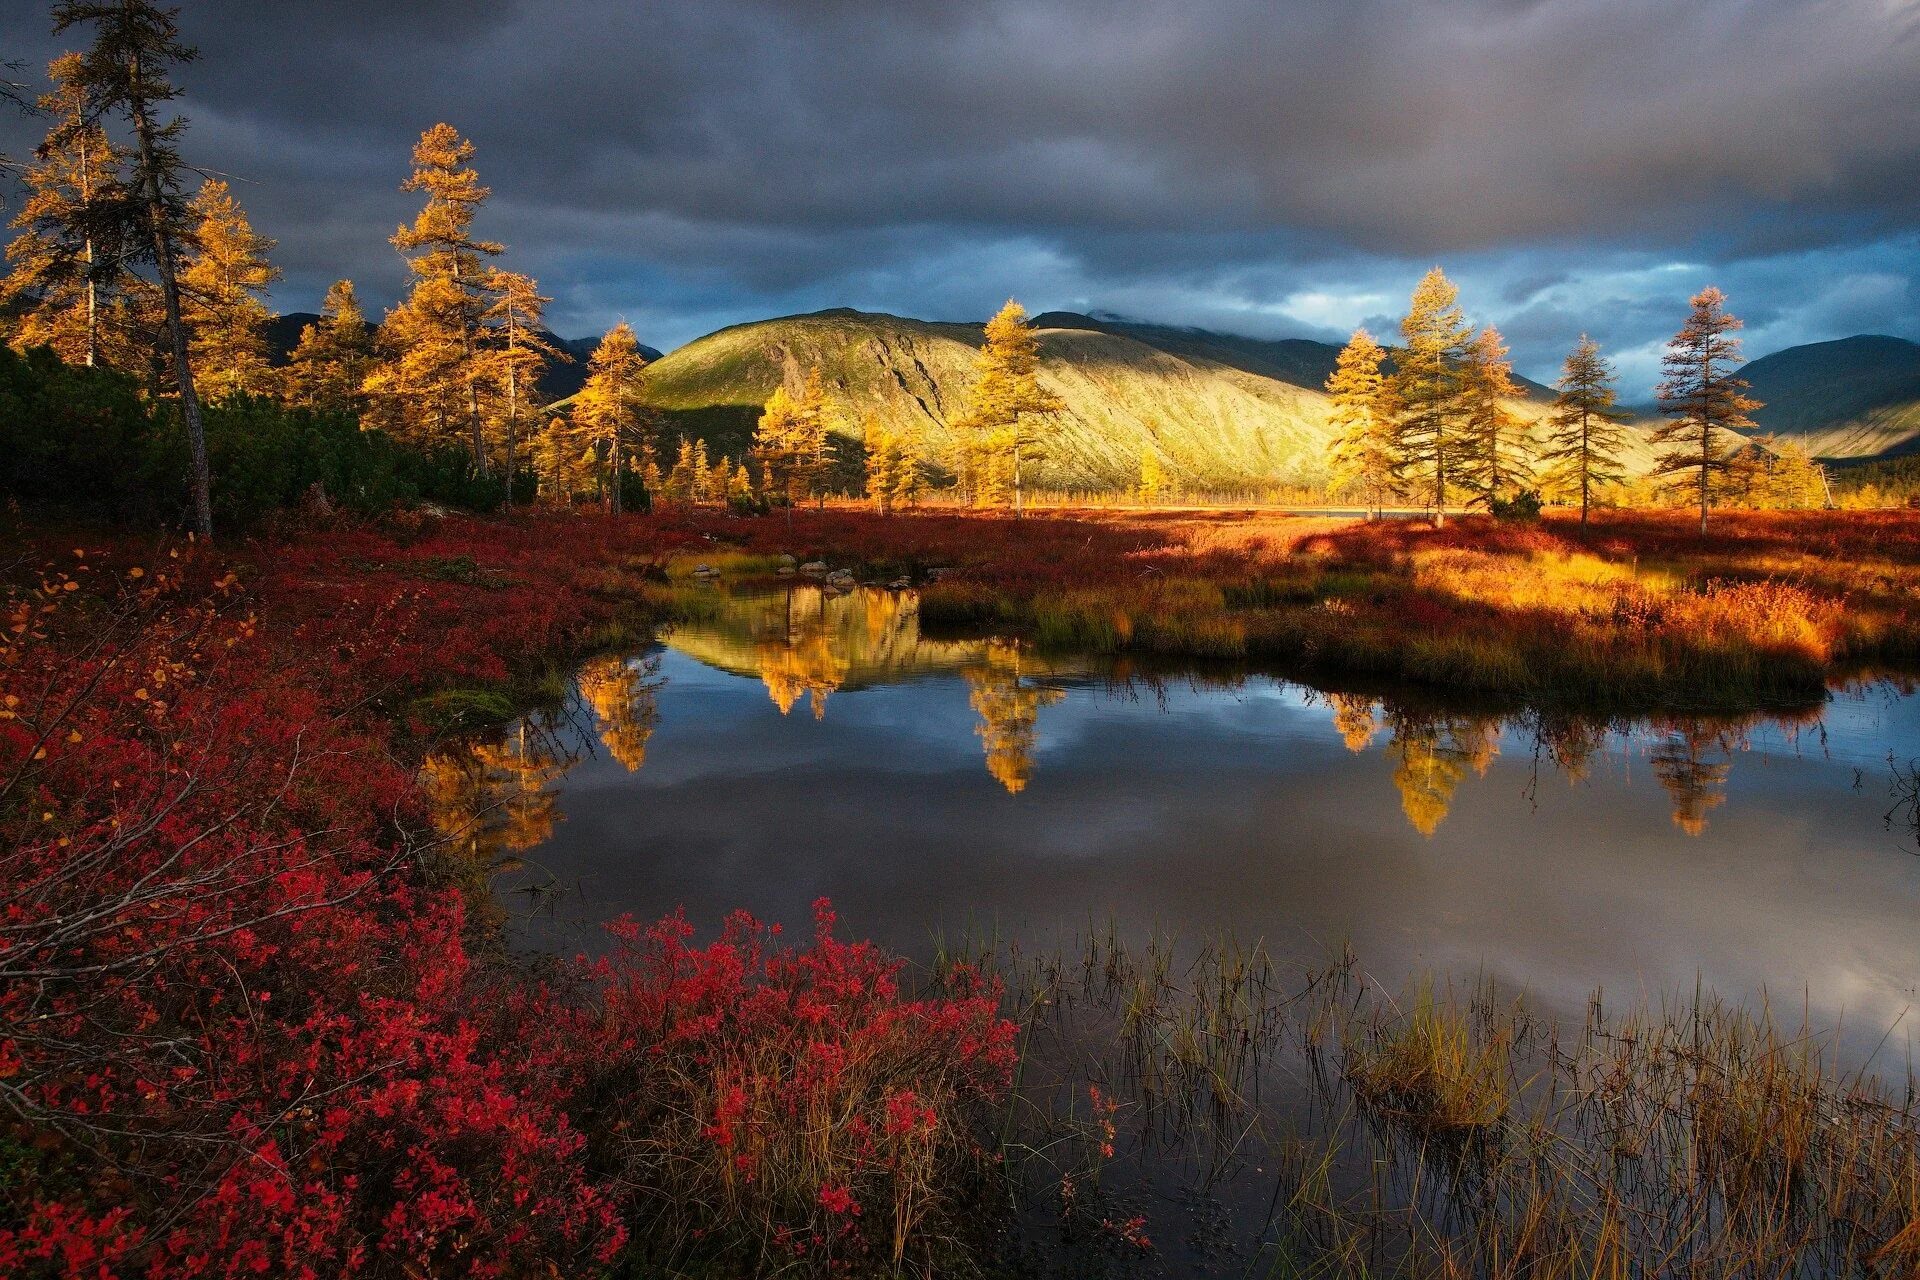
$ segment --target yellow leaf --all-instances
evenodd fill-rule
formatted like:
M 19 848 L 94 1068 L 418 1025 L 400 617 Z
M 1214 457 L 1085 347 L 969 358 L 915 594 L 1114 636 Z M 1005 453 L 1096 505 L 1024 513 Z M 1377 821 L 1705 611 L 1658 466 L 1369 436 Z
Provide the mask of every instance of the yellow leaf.
M 145 572 L 143 568 L 136 566 L 128 569 L 128 577 L 136 579 L 143 577 Z
M 135 691 L 134 698 L 140 700 L 147 700 L 149 696 L 148 691 L 144 688 L 140 688 Z

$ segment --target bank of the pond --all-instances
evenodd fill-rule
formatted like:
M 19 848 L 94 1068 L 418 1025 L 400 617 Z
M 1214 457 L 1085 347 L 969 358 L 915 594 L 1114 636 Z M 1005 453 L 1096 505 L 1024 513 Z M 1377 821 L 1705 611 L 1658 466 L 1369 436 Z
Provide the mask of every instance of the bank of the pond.
M 1712 684 L 1700 696 L 1754 696 L 1911 641 L 1912 529 L 1888 527 L 1876 560 L 1855 539 L 1840 549 L 1874 586 L 1838 601 L 1777 527 L 1711 547 L 1675 546 L 1677 585 L 1657 592 L 1622 568 L 1662 526 L 1587 534 L 1478 527 L 1389 546 L 1346 525 L 897 517 L 831 510 L 744 521 L 705 511 L 609 520 L 555 513 L 491 520 L 416 518 L 210 546 L 16 530 L 7 584 L 0 724 L 0 1273 L 28 1276 L 523 1275 L 772 1270 L 946 1274 L 989 1265 L 1006 1237 L 1001 1163 L 1016 1032 L 992 980 L 964 967 L 914 985 L 882 950 L 838 939 L 824 905 L 812 940 L 792 946 L 753 921 L 618 927 L 618 946 L 595 962 L 509 963 L 476 920 L 415 778 L 427 747 L 558 693 L 563 665 L 710 602 L 683 574 L 690 562 L 766 576 L 780 552 L 930 585 L 925 609 L 1011 621 L 1044 643 L 1109 647 L 1236 653 L 1263 627 L 1312 626 L 1287 644 L 1337 646 L 1343 619 L 1370 644 L 1435 637 L 1454 624 L 1543 635 L 1567 624 L 1555 605 L 1493 591 L 1512 564 L 1595 558 L 1585 616 L 1611 679 L 1659 656 L 1649 696 L 1672 694 L 1680 672 Z M 1412 675 L 1514 691 L 1484 673 L 1548 657 L 1529 640 L 1499 662 L 1433 657 Z M 1145 1227 L 1126 1216 L 1089 1222 L 1093 1253 L 1120 1261 L 1147 1256 Z M 1334 588 L 1376 553 L 1385 586 Z M 1664 639 L 1644 653 L 1619 639 L 1650 628 Z M 1430 553 L 1474 559 L 1430 577 Z

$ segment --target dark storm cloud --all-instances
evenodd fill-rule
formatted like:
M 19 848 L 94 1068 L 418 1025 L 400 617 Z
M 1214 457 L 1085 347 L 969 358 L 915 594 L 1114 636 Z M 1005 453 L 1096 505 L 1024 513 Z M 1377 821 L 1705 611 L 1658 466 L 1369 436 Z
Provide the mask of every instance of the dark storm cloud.
M 187 72 L 194 156 L 236 177 L 261 229 L 281 239 L 284 306 L 307 305 L 333 275 L 354 274 L 379 298 L 400 286 L 399 265 L 383 241 L 413 204 L 395 189 L 419 128 L 445 118 L 473 136 L 494 195 L 488 226 L 556 294 L 562 327 L 586 328 L 623 313 L 671 344 L 711 323 L 806 305 L 859 304 L 930 314 L 977 315 L 1012 291 L 1037 304 L 1098 307 L 1266 332 L 1334 333 L 1397 305 L 1421 267 L 1440 259 L 1475 287 L 1467 301 L 1507 324 L 1535 374 L 1584 326 L 1638 347 L 1672 329 L 1671 285 L 1745 276 L 1775 292 L 1743 301 L 1780 337 L 1831 336 L 1821 326 L 1854 322 L 1911 332 L 1920 182 L 1920 42 L 1913 0 L 1096 0 L 734 0 L 544 3 L 187 0 L 181 24 L 205 56 Z M 5 50 L 40 62 L 52 47 L 25 0 L 0 18 Z

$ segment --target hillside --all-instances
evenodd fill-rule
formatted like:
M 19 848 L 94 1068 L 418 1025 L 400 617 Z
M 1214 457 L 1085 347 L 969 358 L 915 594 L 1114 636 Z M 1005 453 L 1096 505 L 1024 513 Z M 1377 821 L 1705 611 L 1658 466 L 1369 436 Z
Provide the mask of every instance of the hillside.
M 1890 336 L 1866 335 L 1800 346 L 1752 360 L 1741 372 L 1764 407 L 1753 415 L 1761 429 L 1801 440 L 1814 455 L 1837 460 L 1864 460 L 1920 452 L 1920 344 Z
M 1338 349 L 1306 340 L 1266 341 L 1054 312 L 1036 317 L 1043 385 L 1064 402 L 1050 459 L 1039 468 L 1038 484 L 1065 487 L 1123 487 L 1137 482 L 1142 456 L 1155 453 L 1175 483 L 1212 489 L 1321 480 L 1331 437 L 1328 400 L 1320 389 Z M 728 453 L 744 447 L 762 403 L 777 384 L 796 385 L 816 366 L 832 393 L 847 407 L 851 435 L 868 413 L 910 439 L 918 456 L 936 465 L 949 454 L 952 421 L 962 413 L 982 338 L 980 325 L 931 322 L 839 309 L 734 326 L 677 349 L 651 367 L 649 399 L 681 430 L 694 430 Z M 1537 419 L 1545 407 L 1537 399 L 1515 402 L 1516 412 Z

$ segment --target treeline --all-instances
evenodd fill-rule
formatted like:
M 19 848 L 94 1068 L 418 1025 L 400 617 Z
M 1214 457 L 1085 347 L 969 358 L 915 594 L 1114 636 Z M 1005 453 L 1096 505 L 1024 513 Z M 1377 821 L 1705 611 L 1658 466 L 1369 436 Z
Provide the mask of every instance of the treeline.
M 169 114 L 174 72 L 196 55 L 179 41 L 172 11 L 142 2 L 108 6 L 60 3 L 54 7 L 55 30 L 88 29 L 91 47 L 57 57 L 48 68 L 52 87 L 37 103 L 50 129 L 22 170 L 27 195 L 15 213 L 0 297 L 0 331 L 15 353 L 47 349 L 66 370 L 35 354 L 6 365 L 11 460 L 0 473 L 14 498 L 101 506 L 140 519 L 185 506 L 198 530 L 210 533 L 216 515 L 243 520 L 300 498 L 368 507 L 412 494 L 484 507 L 540 493 L 563 501 L 590 495 L 615 508 L 644 504 L 651 420 L 639 398 L 644 355 L 630 327 L 616 326 L 593 353 L 585 388 L 558 414 L 546 414 L 537 386 L 550 365 L 571 359 L 548 339 L 538 281 L 503 265 L 504 245 L 480 237 L 475 225 L 490 193 L 471 164 L 474 146 L 444 122 L 421 135 L 404 189 L 424 197 L 418 216 L 390 239 L 410 269 L 408 292 L 377 326 L 368 324 L 350 280 L 336 282 L 284 365 L 276 365 L 269 340 L 273 240 L 257 233 L 227 182 L 196 177 L 180 150 L 186 121 Z M 112 407 L 77 429 L 83 405 Z
M 1722 291 L 1709 287 L 1693 297 L 1687 322 L 1668 344 L 1658 393 L 1664 420 L 1651 434 L 1655 462 L 1648 477 L 1629 473 L 1630 416 L 1618 408 L 1616 375 L 1597 343 L 1583 334 L 1564 362 L 1555 400 L 1541 432 L 1512 410 L 1520 393 L 1501 334 L 1492 325 L 1476 330 L 1466 319 L 1454 284 L 1436 267 L 1415 288 L 1397 347 L 1385 348 L 1363 328 L 1352 335 L 1326 385 L 1338 434 L 1332 460 L 1335 490 L 1360 496 L 1376 514 L 1385 503 L 1410 499 L 1430 507 L 1442 522 L 1448 505 L 1475 505 L 1499 515 L 1534 515 L 1547 500 L 1578 506 L 1584 523 L 1595 504 L 1682 500 L 1697 505 L 1703 529 L 1713 505 L 1808 507 L 1829 502 L 1825 474 L 1799 443 L 1745 436 L 1756 426 L 1749 415 L 1760 406 L 1736 372 L 1741 362 L 1738 319 L 1727 312 Z

